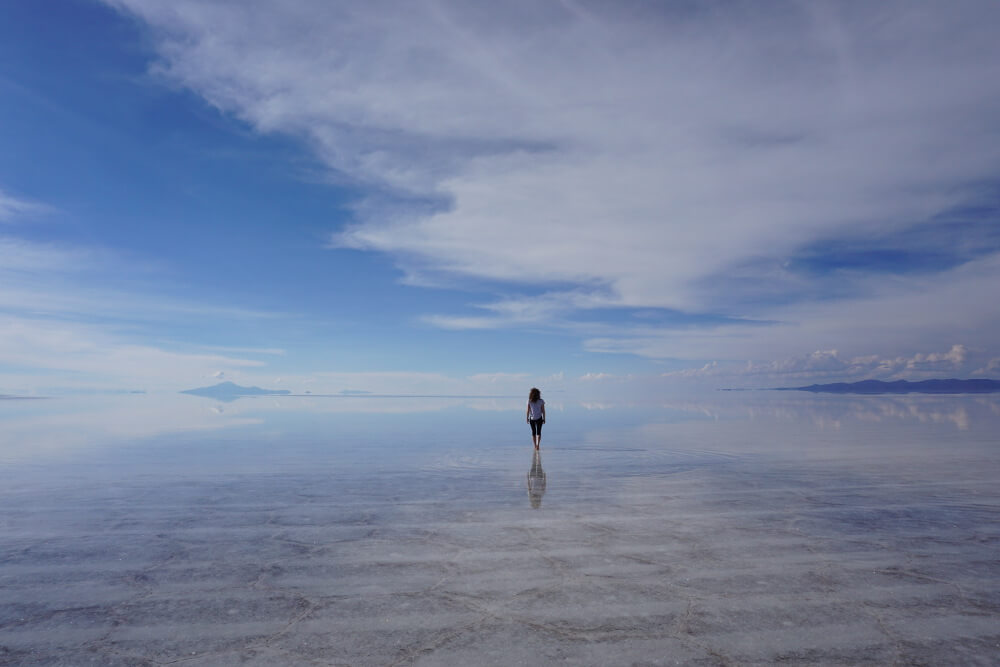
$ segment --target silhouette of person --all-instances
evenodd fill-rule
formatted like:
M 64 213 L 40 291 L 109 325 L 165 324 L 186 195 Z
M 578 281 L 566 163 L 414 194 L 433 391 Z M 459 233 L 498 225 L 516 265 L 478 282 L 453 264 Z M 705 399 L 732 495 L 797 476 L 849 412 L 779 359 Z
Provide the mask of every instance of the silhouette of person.
M 540 455 L 540 451 L 536 449 L 533 453 L 533 458 L 531 467 L 527 475 L 527 485 L 530 502 L 533 509 L 539 509 L 546 487 L 546 475 L 543 469 Z
M 541 398 L 540 390 L 536 388 L 532 388 L 529 393 L 526 414 L 526 419 L 531 428 L 534 447 L 538 450 L 540 443 L 542 426 L 545 422 L 546 413 L 545 410 L 545 402 Z

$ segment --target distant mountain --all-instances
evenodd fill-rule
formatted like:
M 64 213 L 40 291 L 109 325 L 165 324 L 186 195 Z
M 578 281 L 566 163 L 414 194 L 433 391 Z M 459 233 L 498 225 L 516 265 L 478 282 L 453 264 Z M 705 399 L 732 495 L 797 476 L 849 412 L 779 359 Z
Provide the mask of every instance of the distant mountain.
M 240 397 L 251 396 L 274 395 L 288 395 L 292 392 L 288 390 L 281 390 L 265 389 L 253 386 L 251 387 L 244 387 L 228 381 L 212 386 L 186 390 L 179 393 L 183 393 L 214 398 L 222 400 L 232 400 Z
M 779 390 L 791 390 L 830 393 L 853 394 L 904 394 L 911 393 L 944 394 L 987 393 L 1000 392 L 1000 381 L 988 379 L 933 379 L 924 381 L 912 382 L 902 380 L 891 382 L 871 380 L 849 383 L 815 384 L 808 386 L 775 388 Z

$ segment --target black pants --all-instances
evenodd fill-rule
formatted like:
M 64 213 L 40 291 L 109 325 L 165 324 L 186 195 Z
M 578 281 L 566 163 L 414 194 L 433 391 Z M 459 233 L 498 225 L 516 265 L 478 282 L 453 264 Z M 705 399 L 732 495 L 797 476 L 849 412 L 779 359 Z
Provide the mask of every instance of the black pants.
M 535 420 L 529 420 L 533 436 L 541 436 L 542 427 L 544 420 L 540 419 Z

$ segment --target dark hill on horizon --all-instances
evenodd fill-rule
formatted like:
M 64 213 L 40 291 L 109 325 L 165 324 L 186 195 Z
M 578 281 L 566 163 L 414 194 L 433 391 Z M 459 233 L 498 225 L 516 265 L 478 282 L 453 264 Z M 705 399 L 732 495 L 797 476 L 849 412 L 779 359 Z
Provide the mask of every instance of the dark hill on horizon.
M 186 390 L 179 392 L 182 393 L 214 398 L 222 400 L 233 400 L 241 397 L 256 396 L 288 395 L 292 393 L 288 390 L 284 390 L 264 389 L 256 386 L 246 387 L 241 386 L 229 381 L 212 386 Z
M 799 387 L 782 387 L 773 389 L 781 391 L 807 391 L 821 393 L 864 394 L 904 394 L 911 393 L 944 394 L 987 393 L 1000 392 L 1000 381 L 989 379 L 935 379 L 913 382 L 902 380 L 890 382 L 875 380 L 867 380 L 850 383 L 817 384 Z

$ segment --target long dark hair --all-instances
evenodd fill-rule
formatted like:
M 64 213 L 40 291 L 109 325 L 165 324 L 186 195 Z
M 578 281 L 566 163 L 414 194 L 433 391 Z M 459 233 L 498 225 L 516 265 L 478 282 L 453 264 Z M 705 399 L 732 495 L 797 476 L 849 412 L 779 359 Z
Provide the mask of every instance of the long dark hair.
M 529 393 L 529 401 L 533 401 L 532 402 L 540 400 L 541 396 L 539 388 L 532 388 Z

